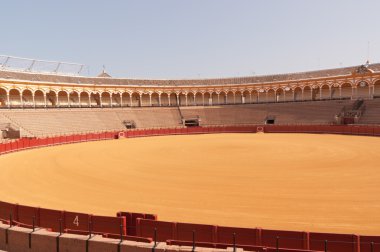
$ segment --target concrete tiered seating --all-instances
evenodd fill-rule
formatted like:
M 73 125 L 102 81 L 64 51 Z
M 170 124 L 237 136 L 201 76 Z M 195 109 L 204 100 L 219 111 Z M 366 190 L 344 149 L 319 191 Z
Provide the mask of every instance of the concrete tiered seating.
M 371 100 L 366 100 L 364 104 L 365 104 L 366 108 L 365 111 L 359 121 L 360 124 L 380 124 L 380 100 L 378 97 L 377 99 Z

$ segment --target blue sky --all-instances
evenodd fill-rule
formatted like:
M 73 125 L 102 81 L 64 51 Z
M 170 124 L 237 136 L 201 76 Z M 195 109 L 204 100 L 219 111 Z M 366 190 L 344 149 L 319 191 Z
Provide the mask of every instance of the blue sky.
M 251 0 L 139 0 L 131 1 L 125 0 L 91 1 L 69 0 L 62 1 L 46 0 L 13 0 L 1 2 L 0 43 L 0 54 L 49 60 L 83 63 L 88 66 L 90 75 L 97 75 L 102 69 L 102 65 L 106 66 L 107 72 L 116 77 L 147 78 L 199 78 L 256 75 L 302 71 L 362 64 L 367 60 L 367 45 L 370 41 L 370 62 L 380 62 L 380 1 L 376 0 L 263 0 L 259 1 Z

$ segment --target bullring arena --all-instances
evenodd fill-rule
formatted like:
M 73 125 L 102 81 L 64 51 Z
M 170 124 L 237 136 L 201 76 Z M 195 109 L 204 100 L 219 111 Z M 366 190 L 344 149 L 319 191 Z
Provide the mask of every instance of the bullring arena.
M 379 181 L 380 111 L 380 64 L 370 64 L 352 67 L 281 75 L 220 79 L 188 80 L 144 80 L 112 78 L 104 72 L 98 78 L 18 71 L 4 68 L 0 72 L 0 127 L 2 134 L 0 149 L 1 185 L 0 200 L 0 249 L 11 251 L 250 251 L 314 252 L 318 251 L 367 252 L 380 251 Z

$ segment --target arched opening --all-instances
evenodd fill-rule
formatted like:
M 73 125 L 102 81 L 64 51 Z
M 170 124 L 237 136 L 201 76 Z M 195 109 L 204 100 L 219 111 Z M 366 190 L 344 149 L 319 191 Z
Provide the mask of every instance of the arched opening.
M 374 97 L 380 97 L 380 80 L 377 80 L 374 84 L 374 89 L 373 93 Z
M 21 100 L 20 91 L 17 89 L 11 89 L 9 93 L 10 103 L 11 107 L 21 107 Z
M 121 101 L 121 105 L 122 107 L 131 106 L 131 103 L 130 94 L 126 92 L 124 92 L 123 94 L 122 92 Z
M 65 91 L 59 91 L 58 94 L 58 106 L 61 107 L 68 107 L 69 103 L 68 105 L 68 93 Z
M 1 88 L 0 89 L 0 107 L 7 107 L 8 103 L 7 98 L 7 91 L 5 89 Z
M 181 106 L 185 106 L 186 104 L 186 95 L 184 93 L 180 93 L 178 96 L 179 100 L 179 105 Z
M 251 93 L 250 98 L 251 96 L 251 103 L 257 103 L 259 102 L 258 97 L 258 91 L 256 90 L 252 90 Z
M 169 94 L 165 93 L 161 93 L 161 106 L 169 106 Z
M 90 96 L 91 103 L 90 106 L 93 107 L 100 107 L 101 105 L 101 98 L 99 93 L 91 93 Z
M 276 102 L 276 93 L 274 89 L 269 89 L 268 91 L 267 89 L 266 96 L 266 102 Z
M 78 107 L 80 106 L 79 101 L 79 94 L 75 91 L 73 91 L 69 93 L 69 102 L 70 100 L 69 106 L 72 107 Z
M 280 88 L 276 90 L 276 102 L 284 102 L 285 100 L 284 94 L 285 96 L 285 94 L 282 88 Z
M 234 93 L 231 91 L 230 90 L 227 94 L 226 100 L 226 104 L 234 104 Z
M 284 94 L 284 101 L 293 101 L 293 90 L 289 87 L 285 87 L 283 88 Z
M 111 106 L 116 107 L 120 107 L 121 105 L 121 94 L 119 93 L 112 93 L 111 96 L 112 99 L 110 100 L 112 101 Z
M 89 107 L 90 105 L 90 97 L 88 93 L 86 92 L 81 92 L 80 95 L 80 106 L 85 107 Z
M 137 93 L 132 93 L 132 106 L 135 107 L 141 107 L 140 95 Z
M 177 95 L 176 93 L 172 93 L 169 95 L 170 101 L 170 106 L 178 106 L 177 99 Z
M 203 105 L 203 102 L 202 93 L 198 92 L 195 94 L 195 101 L 196 105 Z
M 111 105 L 111 97 L 110 93 L 106 92 L 102 92 L 101 95 L 101 103 L 102 107 L 110 107 Z
M 292 100 L 297 101 L 302 101 L 303 99 L 303 91 L 301 87 L 296 87 L 294 90 L 294 99 Z
M 204 104 L 205 106 L 209 106 L 212 105 L 212 101 L 211 94 L 209 92 L 205 92 L 204 95 Z
M 151 106 L 150 99 L 150 97 L 148 93 L 143 93 L 141 97 L 141 106 Z
M 339 99 L 340 97 L 339 86 L 336 86 L 334 84 L 331 88 L 331 99 Z
M 188 106 L 195 106 L 195 97 L 193 93 L 191 92 L 187 94 L 187 102 Z
M 159 95 L 156 93 L 152 93 L 151 98 L 152 107 L 153 106 L 159 106 Z
M 242 102 L 243 104 L 247 104 L 251 103 L 251 96 L 249 91 L 247 90 L 245 90 L 242 95 Z
M 259 89 L 257 92 L 257 99 L 258 103 L 262 103 L 266 102 L 266 93 L 264 89 Z
M 243 101 L 242 97 L 242 93 L 241 91 L 237 91 L 236 93 L 235 91 L 235 95 L 234 104 L 242 104 L 242 99 Z
M 219 104 L 218 101 L 218 94 L 215 92 L 214 91 L 211 95 L 211 103 L 212 105 L 216 105 Z
M 339 96 L 343 99 L 351 99 L 352 95 L 352 87 L 350 83 L 343 83 L 341 86 L 341 96 Z
M 305 86 L 303 90 L 303 99 L 301 100 L 307 101 L 312 100 L 312 96 L 313 96 L 312 92 L 312 88 L 309 86 Z
M 370 93 L 369 84 L 365 81 L 360 81 L 357 83 L 356 90 L 356 98 L 360 98 L 365 99 L 370 98 Z
M 50 91 L 46 94 L 47 106 L 50 107 L 56 107 L 58 105 L 57 102 L 57 96 L 56 92 L 55 92 L 51 90 L 52 91 Z
M 22 92 L 22 106 L 25 107 L 33 107 L 34 105 L 33 96 L 33 92 L 30 90 L 27 89 Z
M 227 96 L 226 92 L 223 91 L 219 93 L 219 104 L 227 104 Z
M 39 90 L 36 90 L 34 94 L 35 100 L 35 106 L 38 107 L 45 107 L 45 100 L 43 91 Z
M 319 90 L 320 94 L 320 99 L 322 100 L 326 100 L 331 99 L 330 88 L 328 85 L 322 85 Z

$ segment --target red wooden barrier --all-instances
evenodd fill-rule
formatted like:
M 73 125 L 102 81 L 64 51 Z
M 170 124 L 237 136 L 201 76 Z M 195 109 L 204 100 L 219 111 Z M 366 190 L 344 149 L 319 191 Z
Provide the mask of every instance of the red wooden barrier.
M 107 233 L 116 234 L 120 234 L 121 226 L 119 225 L 123 225 L 122 230 L 122 234 L 124 235 L 128 234 L 126 232 L 126 227 L 127 225 L 125 217 L 118 217 L 102 216 L 92 215 L 91 217 L 92 229 L 94 232 Z
M 63 211 L 40 208 L 39 211 L 39 216 L 38 220 L 39 220 L 38 226 L 46 228 L 50 228 L 53 230 L 51 231 L 59 232 L 60 228 L 60 221 L 62 221 L 62 231 L 63 233 L 64 225 L 63 227 L 64 222 L 63 217 Z
M 31 226 L 32 224 L 33 226 L 33 217 L 35 221 L 35 225 L 37 225 L 39 222 L 39 208 L 33 207 L 28 206 L 18 205 L 17 210 L 17 221 Z
M 323 251 L 324 249 L 324 241 L 327 240 L 328 250 L 328 251 L 339 252 L 357 252 L 358 250 L 359 244 L 357 244 L 357 237 L 353 235 L 343 234 L 339 234 L 317 233 L 310 233 L 310 249 L 313 250 L 319 250 Z
M 177 240 L 186 241 L 192 241 L 193 233 L 193 231 L 195 231 L 196 241 L 199 242 L 216 242 L 217 238 L 216 237 L 216 227 L 211 225 L 194 224 L 186 223 L 177 223 L 176 227 L 177 231 Z
M 13 204 L 5 202 L 0 201 L 0 219 L 4 220 L 8 220 L 10 219 L 10 215 L 12 215 L 12 218 L 17 220 L 17 208 L 15 204 Z
M 136 233 L 138 237 L 154 238 L 154 234 L 155 228 L 157 231 L 157 241 L 163 242 L 167 240 L 174 239 L 174 237 L 176 229 L 176 224 L 172 222 L 157 221 L 151 220 L 141 219 L 137 219 L 136 229 Z
M 371 249 L 371 243 L 373 243 L 373 247 L 374 251 L 380 251 L 380 236 L 360 236 L 360 252 L 372 252 Z
M 277 237 L 279 237 L 279 247 L 285 248 L 300 249 L 305 249 L 304 244 L 304 232 L 290 231 L 268 230 L 263 229 L 262 232 L 261 245 L 269 247 L 276 247 Z
M 91 215 L 82 213 L 70 212 L 66 211 L 62 214 L 64 214 L 64 226 L 66 229 L 77 230 L 89 231 L 89 226 L 90 216 Z
M 5 146 L 5 144 L 0 143 L 0 154 L 4 153 L 6 149 Z
M 233 242 L 233 235 L 235 232 L 235 236 L 236 244 L 243 245 L 257 245 L 257 229 L 244 228 L 240 228 L 228 227 L 218 226 L 217 229 L 217 242 L 220 243 L 227 243 L 232 244 Z

